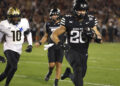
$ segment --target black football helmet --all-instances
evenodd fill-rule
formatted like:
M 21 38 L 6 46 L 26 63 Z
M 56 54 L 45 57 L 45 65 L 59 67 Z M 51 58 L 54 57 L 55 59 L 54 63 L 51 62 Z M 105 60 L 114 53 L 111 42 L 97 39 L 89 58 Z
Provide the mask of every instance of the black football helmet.
M 87 13 L 89 6 L 88 8 L 88 3 L 84 0 L 74 0 L 73 5 L 73 12 L 76 17 L 80 18 L 84 18 L 86 14 Z M 85 11 L 86 13 L 84 14 L 81 13 L 79 16 L 77 13 L 77 11 Z
M 61 17 L 60 13 L 60 9 L 56 8 L 52 9 L 51 8 L 49 15 L 50 15 L 50 19 L 53 15 L 57 15 L 59 17 L 56 19 L 60 19 L 60 15 Z
M 14 7 L 10 7 L 7 12 L 7 17 L 9 22 L 15 25 L 19 23 L 17 22 L 19 22 L 21 17 L 21 13 L 19 9 Z

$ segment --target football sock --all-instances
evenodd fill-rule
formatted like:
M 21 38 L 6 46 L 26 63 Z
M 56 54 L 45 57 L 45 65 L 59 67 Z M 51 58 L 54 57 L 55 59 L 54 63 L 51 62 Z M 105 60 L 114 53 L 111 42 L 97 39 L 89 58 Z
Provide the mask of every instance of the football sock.
M 58 81 L 60 80 L 56 79 L 55 80 L 54 85 L 57 86 L 58 86 Z
M 49 71 L 47 75 L 48 77 L 52 74 L 53 68 L 51 67 L 50 66 Z
M 8 86 L 15 73 L 16 71 L 16 69 L 11 69 L 8 74 L 6 81 L 6 86 Z
M 4 73 L 3 72 L 0 76 L 0 81 L 4 80 L 6 78 L 6 74 Z

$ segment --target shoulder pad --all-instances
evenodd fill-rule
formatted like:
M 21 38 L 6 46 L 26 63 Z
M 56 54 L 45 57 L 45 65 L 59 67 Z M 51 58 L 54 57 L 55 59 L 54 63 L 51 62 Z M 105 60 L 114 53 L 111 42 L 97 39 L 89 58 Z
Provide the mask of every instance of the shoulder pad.
M 88 15 L 89 20 L 92 21 L 96 18 L 95 17 L 91 15 Z
M 2 25 L 8 26 L 6 25 L 9 24 L 8 20 L 4 20 L 0 22 L 1 26 Z
M 21 18 L 21 22 L 28 22 L 28 19 L 26 18 Z

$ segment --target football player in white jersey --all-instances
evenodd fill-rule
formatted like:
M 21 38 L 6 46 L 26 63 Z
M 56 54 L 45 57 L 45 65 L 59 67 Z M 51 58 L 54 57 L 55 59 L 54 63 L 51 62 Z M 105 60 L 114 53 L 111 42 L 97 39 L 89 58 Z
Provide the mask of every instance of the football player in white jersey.
M 12 79 L 17 69 L 17 65 L 20 57 L 20 55 L 22 51 L 22 45 L 24 41 L 24 36 L 26 35 L 28 42 L 29 45 L 28 46 L 26 50 L 26 52 L 31 52 L 32 50 L 32 36 L 31 34 L 28 20 L 25 18 L 21 18 L 20 16 L 21 14 L 19 9 L 17 8 L 11 7 L 8 9 L 7 16 L 8 14 L 8 19 L 6 20 L 1 21 L 0 24 L 0 32 L 4 33 L 5 35 L 6 41 L 4 43 L 4 53 L 7 59 L 7 64 L 5 70 L 0 76 L 0 82 L 6 78 L 6 81 L 5 86 L 9 86 L 10 82 Z

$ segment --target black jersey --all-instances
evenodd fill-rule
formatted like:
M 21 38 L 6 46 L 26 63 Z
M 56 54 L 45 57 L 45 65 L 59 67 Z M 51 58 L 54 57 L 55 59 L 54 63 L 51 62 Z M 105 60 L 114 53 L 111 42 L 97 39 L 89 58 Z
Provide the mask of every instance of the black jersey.
M 84 29 L 87 28 L 93 28 L 96 24 L 97 26 L 97 22 L 94 16 L 89 15 L 85 15 L 87 16 L 81 21 L 79 21 L 76 19 L 77 18 L 71 15 L 67 15 L 63 17 L 61 21 L 61 25 L 65 26 L 66 27 L 67 37 L 68 42 L 72 49 L 74 49 L 82 53 L 83 51 L 83 53 L 87 53 L 88 48 L 89 46 L 89 42 L 88 38 L 82 37 L 84 36 L 83 33 Z
M 48 35 L 48 43 L 54 43 L 51 39 L 50 37 L 53 31 L 60 27 L 60 22 L 56 23 L 53 21 L 49 22 L 47 22 L 46 25 L 46 32 Z M 65 40 L 65 35 L 63 34 L 59 36 L 59 38 L 63 43 Z

